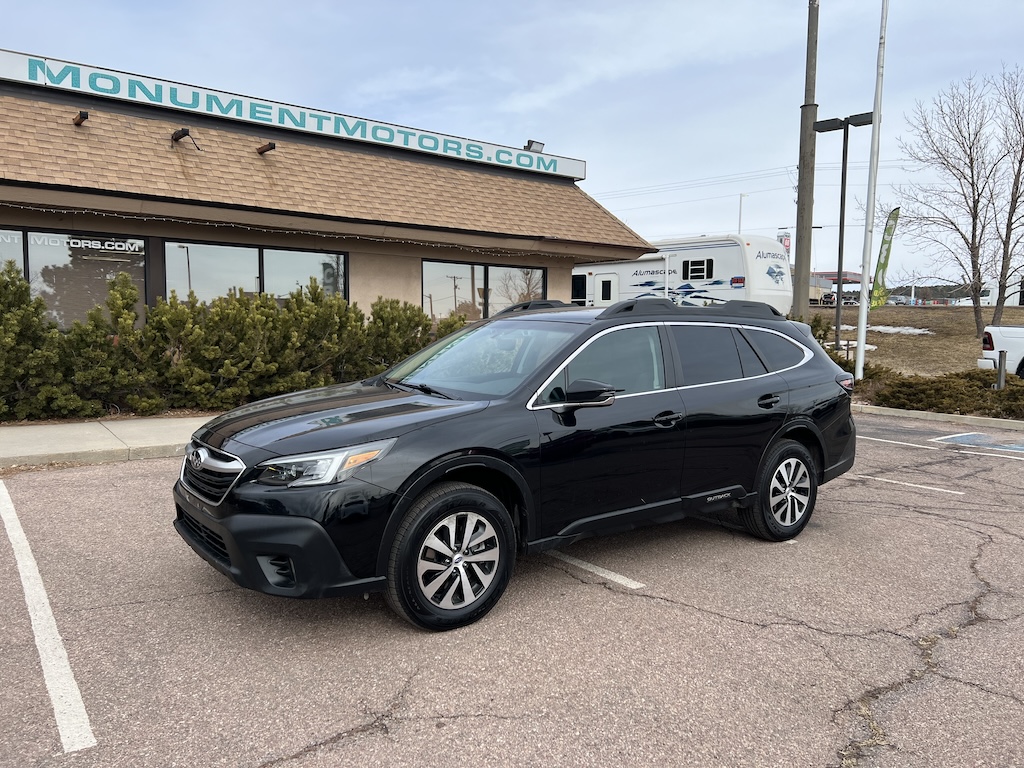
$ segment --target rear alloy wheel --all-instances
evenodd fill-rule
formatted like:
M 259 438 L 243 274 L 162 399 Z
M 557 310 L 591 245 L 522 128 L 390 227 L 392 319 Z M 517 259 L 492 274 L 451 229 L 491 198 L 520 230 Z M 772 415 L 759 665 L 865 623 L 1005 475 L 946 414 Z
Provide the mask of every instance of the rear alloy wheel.
M 404 518 L 396 535 L 389 560 L 386 600 L 394 610 L 415 625 L 432 630 L 447 630 L 467 625 L 481 618 L 495 605 L 506 587 L 514 561 L 514 529 L 508 512 L 497 498 L 479 487 L 459 482 L 445 482 L 434 486 L 417 499 Z
M 795 537 L 807 524 L 814 510 L 817 488 L 817 471 L 811 453 L 801 444 L 792 440 L 783 440 L 772 447 L 766 456 L 759 473 L 757 485 L 758 497 L 756 504 L 743 512 L 743 520 L 748 530 L 754 535 L 770 541 L 782 541 Z

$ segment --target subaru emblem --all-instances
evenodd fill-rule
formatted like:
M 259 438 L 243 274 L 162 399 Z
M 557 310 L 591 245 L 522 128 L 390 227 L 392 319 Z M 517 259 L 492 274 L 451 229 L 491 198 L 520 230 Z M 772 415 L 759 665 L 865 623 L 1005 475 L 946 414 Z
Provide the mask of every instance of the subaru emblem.
M 207 452 L 202 448 L 192 450 L 189 454 L 188 460 L 193 470 L 198 471 L 202 468 Z

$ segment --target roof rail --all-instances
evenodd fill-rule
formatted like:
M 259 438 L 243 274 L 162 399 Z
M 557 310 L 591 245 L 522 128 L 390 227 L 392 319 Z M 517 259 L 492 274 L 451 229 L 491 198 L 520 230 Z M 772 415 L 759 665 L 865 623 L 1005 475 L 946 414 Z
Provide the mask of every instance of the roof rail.
M 602 318 L 630 313 L 650 315 L 661 314 L 703 314 L 708 313 L 738 317 L 753 317 L 765 319 L 785 319 L 785 316 L 772 306 L 762 302 L 733 300 L 707 307 L 691 306 L 678 306 L 668 299 L 662 298 L 641 298 L 621 301 L 608 307 L 597 317 Z
M 536 299 L 518 303 L 501 310 L 495 315 L 500 315 L 531 310 L 573 307 L 578 308 L 578 305 L 568 303 L 558 300 L 536 300 Z
M 675 313 L 681 308 L 668 299 L 662 298 L 645 298 L 624 300 L 611 305 L 597 317 L 603 318 L 628 313 L 646 314 L 665 313 Z

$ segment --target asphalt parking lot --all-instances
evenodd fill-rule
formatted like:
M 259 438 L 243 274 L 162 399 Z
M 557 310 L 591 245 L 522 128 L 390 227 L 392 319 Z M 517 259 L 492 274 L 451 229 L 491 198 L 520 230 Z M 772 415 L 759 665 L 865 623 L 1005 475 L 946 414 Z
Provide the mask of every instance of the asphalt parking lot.
M 434 635 L 417 630 L 390 613 L 380 597 L 293 602 L 239 589 L 195 556 L 173 531 L 170 489 L 180 460 L 154 459 L 8 474 L 0 491 L 7 536 L 0 536 L 0 605 L 6 618 L 0 630 L 0 766 L 168 766 L 515 765 L 842 766 L 1024 765 L 1024 518 L 1021 486 L 1024 432 L 860 414 L 857 463 L 852 472 L 822 488 L 813 520 L 796 541 L 774 545 L 697 520 L 580 542 L 558 556 L 521 557 L 506 596 L 482 622 L 458 631 Z M 38 569 L 39 584 L 24 576 L 25 551 Z

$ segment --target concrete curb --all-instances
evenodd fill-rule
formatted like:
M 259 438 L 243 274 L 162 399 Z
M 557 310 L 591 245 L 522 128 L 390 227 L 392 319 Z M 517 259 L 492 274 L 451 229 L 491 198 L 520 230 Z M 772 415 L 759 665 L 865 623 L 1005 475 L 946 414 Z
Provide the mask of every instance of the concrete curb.
M 1024 421 L 967 415 L 940 413 L 926 411 L 904 410 L 871 405 L 854 403 L 852 409 L 854 413 L 863 413 L 896 417 L 910 418 L 928 421 L 937 421 L 954 423 L 977 427 L 1024 431 Z
M 66 424 L 16 425 L 0 427 L 0 468 L 41 465 L 51 463 L 102 463 L 141 459 L 181 456 L 194 431 L 211 418 L 172 418 L 133 419 L 70 423 Z

